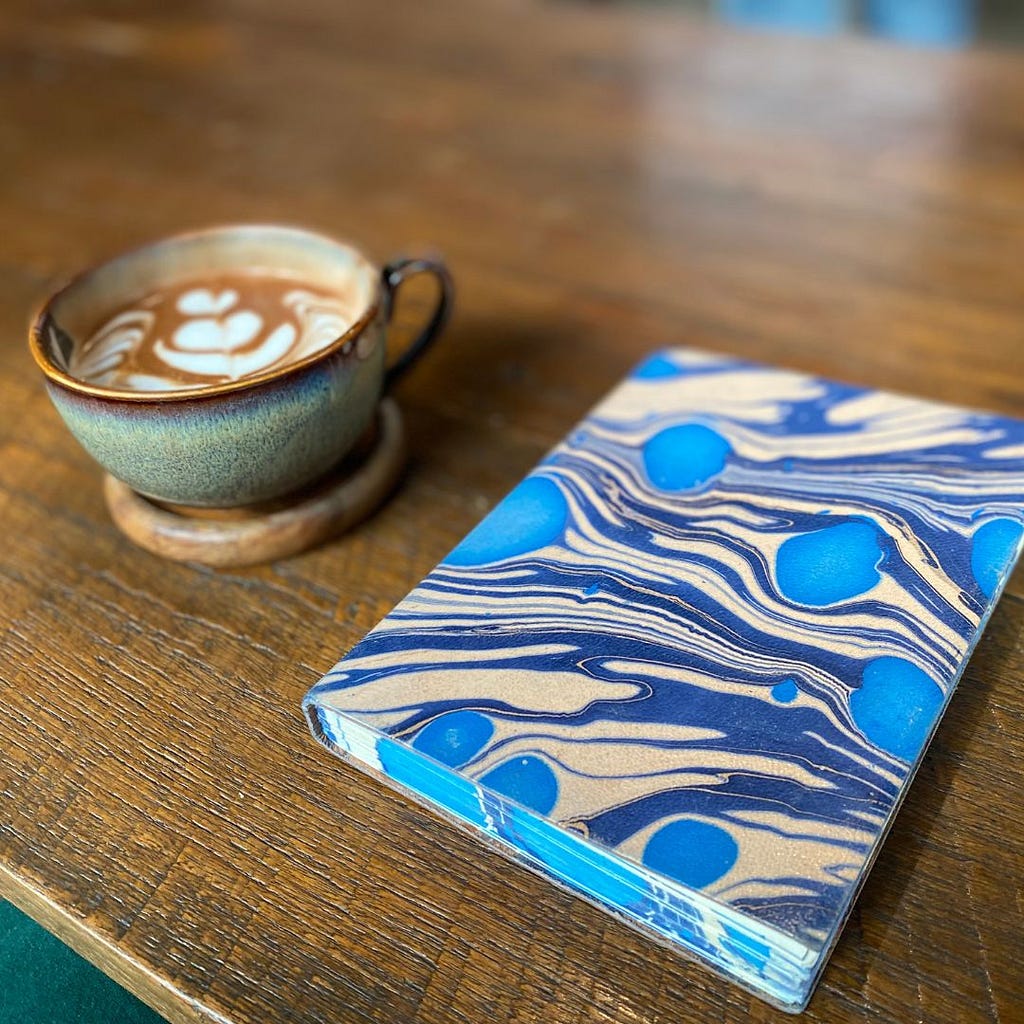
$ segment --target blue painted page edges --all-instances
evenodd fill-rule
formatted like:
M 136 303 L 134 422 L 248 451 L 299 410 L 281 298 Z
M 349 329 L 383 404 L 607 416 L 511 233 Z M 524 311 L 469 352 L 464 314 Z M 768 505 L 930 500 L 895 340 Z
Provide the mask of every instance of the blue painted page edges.
M 1022 546 L 1024 528 L 1024 423 L 674 348 L 649 357 L 552 452 L 305 699 L 313 733 L 332 749 L 482 836 L 524 864 L 787 1010 L 805 1006 L 859 886 Z

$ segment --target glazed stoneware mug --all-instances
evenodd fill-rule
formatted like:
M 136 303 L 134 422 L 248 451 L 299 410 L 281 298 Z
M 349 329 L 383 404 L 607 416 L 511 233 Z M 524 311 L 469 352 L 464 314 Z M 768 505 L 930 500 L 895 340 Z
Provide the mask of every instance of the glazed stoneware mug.
M 379 399 L 436 338 L 447 320 L 452 298 L 451 277 L 440 259 L 398 259 L 379 268 L 352 246 L 303 229 L 274 225 L 235 225 L 188 233 L 133 250 L 81 274 L 46 302 L 30 327 L 30 347 L 56 409 L 79 442 L 107 471 L 142 495 L 176 505 L 220 508 L 244 506 L 280 498 L 325 475 L 371 429 Z M 410 275 L 431 273 L 439 283 L 438 301 L 424 328 L 399 357 L 388 364 L 385 341 L 397 289 Z

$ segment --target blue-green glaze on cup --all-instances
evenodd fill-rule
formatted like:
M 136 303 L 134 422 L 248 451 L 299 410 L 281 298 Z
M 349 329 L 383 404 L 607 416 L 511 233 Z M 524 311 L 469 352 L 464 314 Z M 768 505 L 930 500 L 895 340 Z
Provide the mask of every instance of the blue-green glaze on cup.
M 46 376 L 48 394 L 73 435 L 104 468 L 141 494 L 175 504 L 204 507 L 235 507 L 276 499 L 321 477 L 347 454 L 370 425 L 381 394 L 437 336 L 448 314 L 452 283 L 442 262 L 425 259 L 398 260 L 379 270 L 354 248 L 305 230 L 277 226 L 233 226 L 181 235 L 125 254 L 78 277 L 46 303 L 30 329 L 30 350 Z M 302 360 L 240 379 L 207 387 L 157 392 L 129 391 L 93 385 L 67 373 L 70 350 L 105 315 L 168 280 L 248 267 L 280 269 L 307 276 L 327 289 L 331 282 L 356 277 L 366 310 L 342 336 Z M 429 323 L 399 360 L 386 370 L 385 337 L 395 290 L 405 278 L 424 271 L 437 276 L 441 295 Z

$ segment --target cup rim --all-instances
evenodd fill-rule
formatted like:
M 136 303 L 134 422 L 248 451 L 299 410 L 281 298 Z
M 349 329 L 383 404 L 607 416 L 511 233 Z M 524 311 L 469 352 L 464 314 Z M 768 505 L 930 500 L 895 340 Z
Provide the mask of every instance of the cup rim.
M 143 404 L 183 401 L 245 391 L 298 373 L 328 357 L 355 340 L 378 314 L 381 304 L 381 288 L 378 280 L 370 303 L 365 312 L 343 333 L 331 342 L 299 360 L 234 380 L 191 388 L 177 388 L 160 391 L 136 391 L 93 384 L 75 377 L 58 368 L 49 357 L 42 338 L 42 328 L 54 305 L 60 298 L 106 266 L 116 261 L 132 257 L 157 245 L 185 241 L 197 237 L 243 231 L 278 230 L 306 236 L 348 249 L 367 260 L 371 267 L 377 266 L 357 247 L 326 234 L 295 225 L 269 222 L 235 222 L 174 233 L 128 248 L 96 262 L 74 275 L 44 300 L 31 320 L 28 339 L 31 356 L 48 380 L 71 391 L 97 398 Z

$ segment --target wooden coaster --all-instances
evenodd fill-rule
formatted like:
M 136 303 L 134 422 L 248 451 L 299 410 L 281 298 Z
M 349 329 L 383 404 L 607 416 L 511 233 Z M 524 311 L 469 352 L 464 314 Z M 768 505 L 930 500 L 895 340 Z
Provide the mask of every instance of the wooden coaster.
M 374 511 L 396 486 L 406 461 L 405 433 L 400 409 L 392 399 L 381 401 L 376 424 L 354 454 L 320 483 L 272 503 L 236 509 L 202 509 L 168 505 L 142 496 L 109 474 L 104 477 L 104 493 L 108 509 L 117 527 L 135 544 L 170 560 L 196 562 L 215 567 L 236 567 L 263 563 L 293 555 L 346 532 Z

